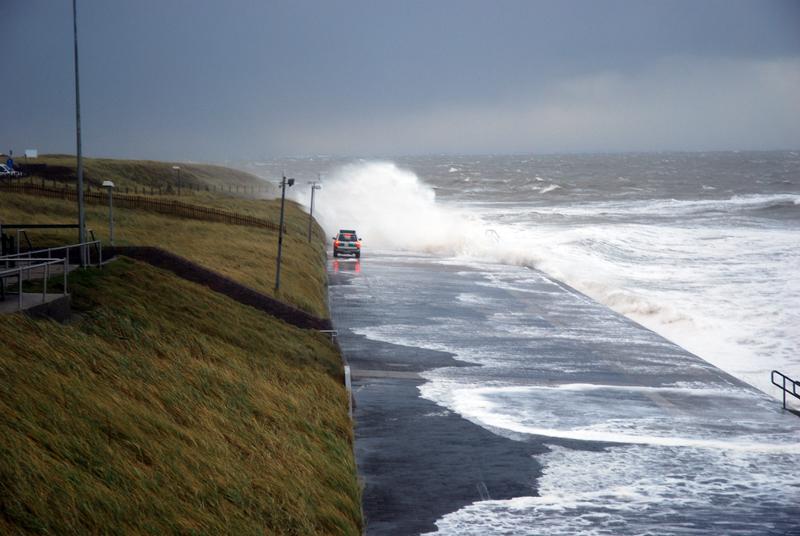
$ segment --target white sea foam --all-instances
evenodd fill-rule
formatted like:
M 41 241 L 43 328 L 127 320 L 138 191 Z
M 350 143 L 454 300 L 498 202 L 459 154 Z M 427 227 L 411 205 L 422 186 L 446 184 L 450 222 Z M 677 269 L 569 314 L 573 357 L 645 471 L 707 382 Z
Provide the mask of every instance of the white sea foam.
M 491 386 L 457 385 L 440 379 L 421 386 L 420 391 L 425 398 L 434 400 L 476 423 L 502 434 L 523 434 L 586 441 L 718 449 L 800 455 L 800 429 L 787 422 L 757 395 L 752 392 L 728 387 L 707 385 L 700 388 L 575 384 L 552 386 Z M 740 410 L 749 412 L 758 407 L 761 415 L 769 415 L 771 419 L 755 421 L 742 416 Z
M 794 194 L 737 196 L 711 200 L 634 200 L 551 206 L 516 204 L 459 206 L 437 202 L 436 193 L 413 173 L 388 162 L 365 162 L 344 167 L 330 176 L 320 197 L 317 213 L 329 232 L 342 227 L 356 227 L 365 239 L 366 250 L 386 248 L 434 253 L 466 263 L 496 262 L 534 266 L 663 335 L 727 371 L 776 397 L 779 392 L 770 385 L 769 370 L 778 369 L 800 377 L 800 280 L 795 274 L 800 262 L 800 234 L 796 230 L 766 226 L 735 226 L 714 220 L 693 222 L 692 215 L 799 204 L 800 196 Z M 590 223 L 529 221 L 534 214 L 604 218 Z M 658 224 L 620 221 L 614 218 L 633 215 L 673 217 Z M 527 283 L 512 284 L 499 279 L 490 283 L 508 285 L 517 291 L 525 291 Z
M 778 205 L 789 204 L 800 205 L 800 195 L 794 194 L 775 194 L 769 195 L 753 194 L 751 195 L 739 195 L 721 199 L 684 200 L 668 199 L 658 199 L 623 201 L 613 201 L 593 202 L 575 206 L 534 207 L 530 210 L 535 213 L 570 216 L 607 216 L 620 215 L 624 216 L 637 215 L 656 216 L 661 214 L 672 217 L 684 214 L 693 214 L 706 212 L 765 208 Z
M 435 534 L 464 536 L 496 534 L 565 536 L 574 534 L 613 536 L 669 534 L 696 535 L 716 534 L 737 535 L 762 534 L 793 534 L 797 526 L 798 479 L 794 468 L 798 458 L 785 454 L 663 446 L 630 445 L 610 448 L 602 452 L 582 451 L 553 446 L 551 452 L 537 458 L 543 465 L 543 473 L 533 496 L 476 502 L 439 520 Z
M 322 225 L 330 234 L 341 228 L 355 228 L 364 239 L 365 248 L 410 249 L 419 251 L 447 253 L 453 254 L 468 248 L 472 236 L 480 236 L 484 231 L 479 222 L 458 209 L 443 207 L 436 203 L 435 190 L 422 183 L 413 172 L 401 169 L 391 162 L 370 162 L 348 165 L 338 170 L 327 179 L 323 189 L 319 193 L 319 203 L 316 212 Z
M 541 189 L 539 193 L 544 194 L 561 188 L 561 186 L 556 184 L 551 184 Z

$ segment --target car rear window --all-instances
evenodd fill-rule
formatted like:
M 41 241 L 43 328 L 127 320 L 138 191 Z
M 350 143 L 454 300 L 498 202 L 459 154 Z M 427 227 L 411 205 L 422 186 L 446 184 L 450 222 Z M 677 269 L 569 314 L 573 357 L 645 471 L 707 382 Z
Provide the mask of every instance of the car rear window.
M 356 238 L 354 234 L 347 234 L 343 233 L 339 235 L 339 240 L 344 240 L 351 241 L 356 240 Z

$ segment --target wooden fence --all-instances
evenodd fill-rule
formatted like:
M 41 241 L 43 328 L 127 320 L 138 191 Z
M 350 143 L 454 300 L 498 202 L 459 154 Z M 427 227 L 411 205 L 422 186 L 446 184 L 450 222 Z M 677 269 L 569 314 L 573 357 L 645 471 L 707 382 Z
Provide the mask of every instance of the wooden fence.
M 59 189 L 67 185 L 75 191 L 76 178 L 74 175 L 74 171 L 62 166 L 44 166 L 44 168 L 58 173 L 46 173 L 38 168 L 26 176 L 5 178 L 0 179 L 4 183 L 37 185 Z M 274 185 L 265 182 L 258 184 L 212 184 L 191 182 L 182 185 L 181 190 L 191 192 L 225 193 L 248 196 L 257 196 L 274 191 Z M 115 191 L 119 194 L 150 195 L 174 195 L 178 189 L 176 184 L 169 185 L 146 185 L 118 186 Z M 85 178 L 84 185 L 84 192 L 105 191 L 99 182 Z
M 279 231 L 279 224 L 272 221 L 230 211 L 186 203 L 179 201 L 145 197 L 125 194 L 114 194 L 113 203 L 115 207 L 141 210 L 198 220 L 220 222 L 229 224 L 259 227 Z M 78 193 L 74 190 L 66 187 L 61 189 L 46 187 L 34 184 L 6 183 L 0 185 L 0 192 L 16 193 L 76 201 Z M 84 192 L 85 203 L 108 204 L 108 195 L 104 192 Z

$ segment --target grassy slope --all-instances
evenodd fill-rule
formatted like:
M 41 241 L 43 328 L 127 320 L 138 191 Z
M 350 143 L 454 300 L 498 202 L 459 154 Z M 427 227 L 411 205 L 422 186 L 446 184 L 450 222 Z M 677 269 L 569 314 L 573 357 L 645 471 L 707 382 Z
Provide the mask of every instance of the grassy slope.
M 97 158 L 84 158 L 84 178 L 98 187 L 104 180 L 112 180 L 117 187 L 150 186 L 157 187 L 177 184 L 177 174 L 172 165 L 181 165 L 181 181 L 183 185 L 213 185 L 222 186 L 233 185 L 248 186 L 265 184 L 262 180 L 249 173 L 220 166 L 205 164 Z M 61 166 L 69 168 L 74 171 L 76 167 L 76 157 L 71 155 L 42 155 L 38 158 L 30 160 L 30 164 L 46 164 L 50 166 Z M 25 158 L 17 159 L 18 164 L 25 165 Z
M 274 295 L 275 259 L 278 233 L 264 229 L 182 219 L 133 210 L 115 209 L 115 240 L 118 245 L 150 245 L 162 247 L 220 272 L 269 295 Z M 324 237 L 321 229 L 314 225 L 314 239 L 310 244 L 307 239 L 308 215 L 297 205 L 287 201 L 286 225 L 287 231 L 284 241 L 280 298 L 318 316 L 327 316 L 324 264 Z M 3 193 L 0 197 L 0 223 L 74 223 L 77 219 L 76 203 L 32 196 Z M 205 204 L 246 213 L 278 221 L 279 201 L 204 196 Z M 105 241 L 108 237 L 108 208 L 100 205 L 87 205 L 87 226 L 95 231 L 97 237 Z M 29 232 L 34 246 L 76 241 L 76 230 L 65 232 Z
M 71 325 L 63 326 L 18 315 L 0 316 L 0 507 L 0 533 L 23 531 L 58 533 L 108 532 L 273 534 L 359 533 L 359 494 L 355 478 L 346 396 L 338 377 L 341 364 L 334 348 L 319 334 L 295 329 L 259 312 L 149 266 L 122 259 L 101 270 L 73 274 L 73 302 L 81 314 Z

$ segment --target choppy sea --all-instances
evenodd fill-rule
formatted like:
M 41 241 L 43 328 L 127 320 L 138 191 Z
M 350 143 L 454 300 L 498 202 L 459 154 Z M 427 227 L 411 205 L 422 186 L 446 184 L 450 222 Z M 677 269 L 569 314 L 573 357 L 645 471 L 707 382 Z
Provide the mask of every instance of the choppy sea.
M 768 377 L 773 368 L 800 377 L 800 152 L 737 152 L 527 156 L 434 156 L 381 160 L 340 160 L 322 157 L 250 162 L 244 167 L 272 180 L 285 170 L 297 177 L 299 188 L 291 192 L 299 202 L 309 204 L 306 181 L 322 177 L 323 189 L 317 193 L 317 214 L 330 233 L 342 227 L 358 228 L 367 248 L 421 251 L 478 263 L 484 261 L 536 267 L 642 324 L 737 377 L 777 397 Z
M 365 160 L 339 160 L 321 157 L 249 163 L 241 166 L 271 180 L 287 169 L 302 186 L 291 193 L 300 202 L 308 204 L 306 181 L 322 176 L 323 189 L 316 194 L 315 213 L 330 235 L 340 228 L 356 228 L 364 240 L 364 270 L 371 250 L 428 253 L 441 262 L 464 264 L 482 271 L 488 284 L 524 290 L 527 276 L 519 267 L 534 267 L 654 331 L 732 375 L 777 398 L 780 392 L 770 383 L 770 371 L 779 370 L 798 379 L 800 371 L 800 151 L 588 155 L 436 156 Z M 541 460 L 546 468 L 536 496 L 498 502 L 481 502 L 445 517 L 438 524 L 442 533 L 609 534 L 699 533 L 692 529 L 691 516 L 716 515 L 714 501 L 727 501 L 745 517 L 756 500 L 759 512 L 791 512 L 800 501 L 800 478 L 795 477 L 800 445 L 771 443 L 768 437 L 719 438 L 708 434 L 709 423 L 686 424 L 681 441 L 653 440 L 644 420 L 625 422 L 626 407 L 604 408 L 603 428 L 613 422 L 613 432 L 648 438 L 598 453 L 555 447 Z M 434 370 L 420 394 L 494 431 L 564 434 L 576 426 L 569 416 L 542 416 L 543 391 L 493 384 L 483 391 L 475 371 L 468 386 L 440 379 Z M 443 348 L 442 333 L 417 331 L 412 334 L 378 329 L 364 335 L 395 343 Z M 561 386 L 577 391 L 591 415 L 592 390 L 608 386 Z M 498 333 L 519 328 L 508 315 L 493 315 Z M 483 354 L 477 361 L 512 366 L 514 357 Z M 761 521 L 755 518 L 750 526 L 731 526 L 731 534 L 758 534 Z M 662 533 L 652 516 L 678 522 Z M 451 338 L 446 349 L 456 354 L 468 351 Z M 541 430 L 545 419 L 552 429 Z

